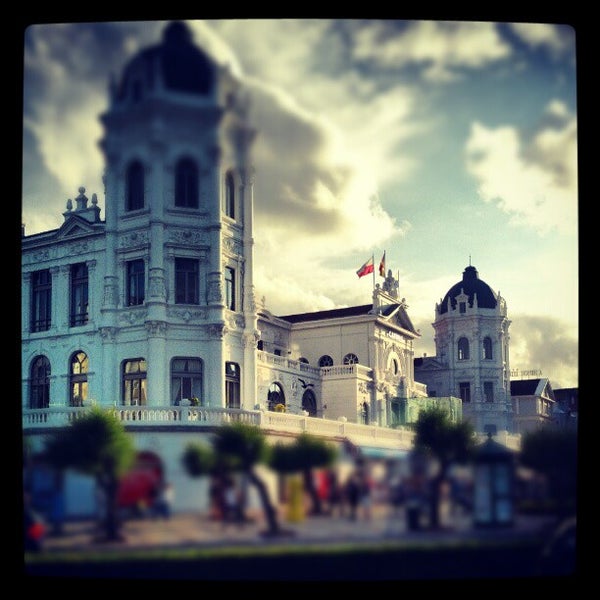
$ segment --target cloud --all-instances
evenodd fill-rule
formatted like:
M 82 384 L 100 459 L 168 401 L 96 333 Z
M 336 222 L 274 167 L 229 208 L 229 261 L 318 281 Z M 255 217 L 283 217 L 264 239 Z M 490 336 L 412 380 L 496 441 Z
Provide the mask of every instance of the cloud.
M 511 369 L 527 370 L 538 369 L 542 370 L 542 376 L 550 378 L 553 388 L 557 389 L 565 387 L 578 387 L 578 347 L 577 334 L 563 322 L 557 318 L 519 314 L 511 316 L 510 341 L 510 363 Z
M 524 42 L 533 48 L 544 48 L 549 50 L 553 55 L 557 56 L 562 54 L 572 48 L 572 37 L 574 33 L 570 26 L 559 26 L 551 24 L 539 23 L 513 23 L 509 26 Z
M 412 21 L 399 35 L 394 22 L 377 21 L 367 26 L 361 26 L 355 34 L 354 58 L 358 60 L 366 60 L 374 62 L 378 67 L 400 69 L 415 65 L 421 68 L 424 79 L 431 83 L 441 83 L 453 80 L 459 75 L 459 70 L 465 68 L 482 68 L 491 63 L 508 57 L 511 52 L 509 45 L 501 38 L 494 23 L 472 22 Z
M 578 187 L 577 170 L 577 127 L 576 118 L 570 114 L 562 103 L 555 101 L 548 105 L 545 115 L 546 120 L 529 140 L 525 140 L 516 128 L 509 126 L 489 128 L 478 122 L 472 124 L 470 134 L 465 146 L 466 170 L 477 182 L 480 197 L 486 202 L 496 202 L 501 209 L 512 216 L 513 223 L 532 227 L 542 234 L 551 232 L 570 233 L 576 232 Z

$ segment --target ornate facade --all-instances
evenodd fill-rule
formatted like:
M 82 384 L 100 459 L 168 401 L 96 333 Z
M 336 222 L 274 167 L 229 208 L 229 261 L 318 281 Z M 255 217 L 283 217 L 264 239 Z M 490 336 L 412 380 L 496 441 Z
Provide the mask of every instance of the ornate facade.
M 493 307 L 483 306 L 481 296 L 452 296 L 436 308 L 436 342 L 440 356 L 438 371 L 420 370 L 415 382 L 414 342 L 419 339 L 391 271 L 368 304 L 330 311 L 276 316 L 255 301 L 253 239 L 254 174 L 251 157 L 254 131 L 248 119 L 247 100 L 234 77 L 193 44 L 189 28 L 178 22 L 167 25 L 161 42 L 138 53 L 125 67 L 120 80 L 111 86 L 109 109 L 100 117 L 105 131 L 100 145 L 105 157 L 104 220 L 96 192 L 89 199 L 83 186 L 66 205 L 63 224 L 57 229 L 22 237 L 22 400 L 24 432 L 37 449 L 52 426 L 63 426 L 91 404 L 116 408 L 130 430 L 140 451 L 156 453 L 163 462 L 165 475 L 178 489 L 176 509 L 198 509 L 207 493 L 183 472 L 180 457 L 185 446 L 235 414 L 268 430 L 306 431 L 308 427 L 333 440 L 364 438 L 387 449 L 410 449 L 411 432 L 401 427 L 417 419 L 419 399 L 430 405 L 425 382 L 449 405 L 456 420 L 463 418 L 457 395 L 464 380 L 473 386 L 465 410 L 481 429 L 490 422 L 505 430 L 510 407 L 508 383 L 508 323 L 504 299 L 494 295 Z M 74 475 L 67 483 L 67 513 L 87 512 L 94 501 L 89 483 Z M 456 358 L 454 350 L 465 337 L 474 351 L 469 359 Z M 492 357 L 480 356 L 477 347 L 485 350 L 489 339 Z M 483 399 L 492 384 L 493 404 Z M 283 411 L 288 421 L 275 418 Z
M 510 321 L 507 317 L 507 305 L 499 292 L 495 294 L 488 284 L 481 280 L 475 267 L 470 265 L 464 269 L 462 280 L 450 288 L 442 300 L 435 306 L 435 319 L 433 325 L 435 332 L 436 356 L 416 358 L 415 363 L 415 376 L 426 385 L 430 396 L 457 396 L 461 398 L 464 418 L 469 419 L 477 432 L 513 432 L 512 409 L 510 391 L 509 331 Z

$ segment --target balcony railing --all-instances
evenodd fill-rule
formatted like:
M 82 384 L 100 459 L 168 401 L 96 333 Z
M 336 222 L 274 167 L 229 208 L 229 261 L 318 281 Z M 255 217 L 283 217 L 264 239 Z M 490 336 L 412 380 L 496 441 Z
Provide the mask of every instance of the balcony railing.
M 374 445 L 398 449 L 411 449 L 414 435 L 410 429 L 394 429 L 370 425 L 366 425 L 280 412 L 203 407 L 161 406 L 157 407 L 135 406 L 116 406 L 111 408 L 123 424 L 130 430 L 152 426 L 203 427 L 213 427 L 235 422 L 242 422 L 277 432 L 298 434 L 304 432 L 317 436 L 332 438 L 348 438 L 355 444 Z M 53 407 L 44 409 L 23 410 L 22 419 L 24 430 L 29 432 L 67 426 L 88 412 L 86 407 Z

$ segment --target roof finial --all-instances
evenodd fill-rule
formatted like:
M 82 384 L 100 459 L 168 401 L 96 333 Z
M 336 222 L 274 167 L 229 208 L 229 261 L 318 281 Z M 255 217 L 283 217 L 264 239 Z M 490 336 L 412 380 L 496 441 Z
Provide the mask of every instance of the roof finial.
M 469 254 L 469 266 L 471 266 L 471 254 Z

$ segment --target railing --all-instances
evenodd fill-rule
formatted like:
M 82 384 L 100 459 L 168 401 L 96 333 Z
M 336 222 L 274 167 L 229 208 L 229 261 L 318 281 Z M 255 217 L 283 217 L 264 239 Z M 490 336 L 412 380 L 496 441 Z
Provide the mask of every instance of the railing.
M 160 407 L 130 406 L 109 407 L 125 425 L 130 429 L 164 425 L 179 426 L 213 427 L 234 422 L 243 422 L 274 431 L 297 434 L 305 432 L 318 436 L 332 438 L 349 438 L 353 443 L 377 445 L 391 448 L 410 449 L 414 435 L 412 431 L 407 429 L 396 429 L 351 423 L 328 419 L 279 412 L 203 407 L 164 406 Z M 23 410 L 22 420 L 24 430 L 31 431 L 56 427 L 65 427 L 88 412 L 87 407 L 52 407 L 45 409 Z
M 317 436 L 347 438 L 356 444 L 373 445 L 403 449 L 411 449 L 415 433 L 409 428 L 391 428 L 350 423 L 343 421 L 270 411 L 265 411 L 203 407 L 164 406 L 160 407 L 130 406 L 110 407 L 128 428 L 163 425 L 178 426 L 214 427 L 233 422 L 242 422 L 275 431 L 297 434 L 307 432 Z M 87 407 L 53 407 L 44 409 L 23 410 L 22 419 L 23 429 L 28 431 L 67 426 L 88 412 Z M 500 431 L 493 437 L 496 441 L 518 452 L 521 445 L 521 436 Z M 484 441 L 488 437 L 480 434 L 479 440 Z
M 316 377 L 320 376 L 321 368 L 312 366 L 306 363 L 296 360 L 262 351 L 258 351 L 257 354 L 258 361 L 268 365 L 276 366 L 314 375 Z
M 322 377 L 328 377 L 351 376 L 355 377 L 360 376 L 366 378 L 370 377 L 372 373 L 371 369 L 362 365 L 356 364 L 350 365 L 336 365 L 328 367 L 321 367 L 320 372 Z

